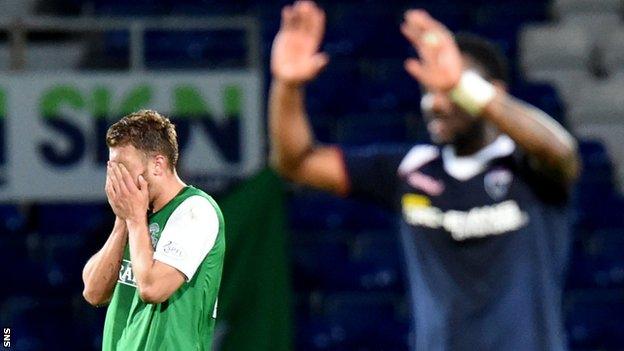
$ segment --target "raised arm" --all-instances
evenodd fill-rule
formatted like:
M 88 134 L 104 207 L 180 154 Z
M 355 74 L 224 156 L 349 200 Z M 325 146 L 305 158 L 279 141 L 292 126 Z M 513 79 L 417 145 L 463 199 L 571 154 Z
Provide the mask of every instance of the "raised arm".
M 579 170 L 579 162 L 576 143 L 573 137 L 561 126 L 544 112 L 509 95 L 502 87 L 491 84 L 473 72 L 463 71 L 461 55 L 450 31 L 443 25 L 421 10 L 411 10 L 407 12 L 401 29 L 403 33 L 416 49 L 419 54 L 419 59 L 408 59 L 405 65 L 408 72 L 422 84 L 429 89 L 448 93 L 453 101 L 464 110 L 474 116 L 486 119 L 492 123 L 501 131 L 513 139 L 530 157 L 533 168 L 546 176 L 567 186 L 571 185 L 578 176 Z
M 312 131 L 305 111 L 304 94 L 305 84 L 316 77 L 329 61 L 326 55 L 318 52 L 325 29 L 325 16 L 322 10 L 310 1 L 298 1 L 294 5 L 285 7 L 282 12 L 282 21 L 280 30 L 274 40 L 271 58 L 271 68 L 273 79 L 270 90 L 268 107 L 271 144 L 271 164 L 281 175 L 295 182 L 305 185 L 339 194 L 345 194 L 348 190 L 348 182 L 340 149 L 316 145 Z
M 491 121 L 503 132 L 508 135 L 520 145 L 531 156 L 536 168 L 552 179 L 556 179 L 569 186 L 577 179 L 580 167 L 576 141 L 565 129 L 544 112 L 511 96 L 503 91 L 498 91 L 492 100 L 483 108 L 482 117 Z

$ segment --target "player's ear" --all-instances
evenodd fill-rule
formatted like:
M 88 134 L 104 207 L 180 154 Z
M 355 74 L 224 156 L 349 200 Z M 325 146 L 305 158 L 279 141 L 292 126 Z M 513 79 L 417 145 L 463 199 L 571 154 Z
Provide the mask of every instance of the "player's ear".
M 162 155 L 156 155 L 154 158 L 154 174 L 155 176 L 159 176 L 163 175 L 166 169 L 167 165 L 166 158 Z

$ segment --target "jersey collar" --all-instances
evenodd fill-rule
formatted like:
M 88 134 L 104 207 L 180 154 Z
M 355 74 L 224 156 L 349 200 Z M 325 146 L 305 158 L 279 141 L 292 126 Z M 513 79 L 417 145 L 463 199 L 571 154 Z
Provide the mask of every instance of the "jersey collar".
M 505 135 L 500 135 L 497 139 L 477 152 L 468 156 L 458 156 L 453 146 L 447 145 L 442 148 L 442 159 L 444 168 L 447 173 L 454 178 L 461 181 L 465 181 L 475 176 L 483 171 L 491 160 L 509 155 L 513 153 L 515 149 L 515 144 L 512 139 Z

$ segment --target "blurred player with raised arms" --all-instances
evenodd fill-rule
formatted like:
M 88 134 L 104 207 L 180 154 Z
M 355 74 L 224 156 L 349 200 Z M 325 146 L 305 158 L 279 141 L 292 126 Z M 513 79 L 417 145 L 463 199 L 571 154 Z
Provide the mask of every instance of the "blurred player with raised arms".
M 109 128 L 106 138 L 110 153 L 105 188 L 109 203 L 116 216 L 114 228 L 103 248 L 88 261 L 83 270 L 84 296 L 89 303 L 96 306 L 108 304 L 103 339 L 103 350 L 131 351 L 136 350 L 211 350 L 217 309 L 217 300 L 225 252 L 224 221 L 219 207 L 211 197 L 199 189 L 187 185 L 177 176 L 178 146 L 175 127 L 167 118 L 154 111 L 143 110 L 124 117 Z
M 405 61 L 406 71 L 421 84 L 425 91 L 421 104 L 434 145 L 416 145 L 407 150 L 366 149 L 347 152 L 338 147 L 317 145 L 305 113 L 304 88 L 329 62 L 327 55 L 319 51 L 325 28 L 324 12 L 311 1 L 299 1 L 283 9 L 281 28 L 273 43 L 271 65 L 273 78 L 269 100 L 269 116 L 273 166 L 284 176 L 295 182 L 341 195 L 370 200 L 401 213 L 401 238 L 405 255 L 414 323 L 413 345 L 415 350 L 430 351 L 457 350 L 565 350 L 566 341 L 563 329 L 561 299 L 569 239 L 567 220 L 568 191 L 580 172 L 576 142 L 564 129 L 545 113 L 509 95 L 506 91 L 506 62 L 490 43 L 476 37 L 454 37 L 446 27 L 421 10 L 407 10 L 401 31 L 418 52 L 418 58 Z

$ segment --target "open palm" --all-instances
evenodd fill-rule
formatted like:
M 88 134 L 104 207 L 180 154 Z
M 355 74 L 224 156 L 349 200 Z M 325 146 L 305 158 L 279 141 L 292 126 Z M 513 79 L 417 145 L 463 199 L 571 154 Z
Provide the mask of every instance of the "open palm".
M 281 27 L 273 42 L 271 58 L 271 70 L 274 78 L 290 84 L 301 84 L 314 79 L 327 63 L 328 59 L 326 54 L 318 52 L 325 30 L 325 14 L 317 5 L 310 1 L 298 1 L 294 5 L 285 7 L 282 11 L 282 18 Z
M 413 58 L 406 60 L 405 67 L 408 72 L 422 84 L 430 90 L 449 91 L 459 83 L 463 68 L 462 57 L 452 34 L 444 25 L 434 19 L 426 12 L 422 10 L 411 10 L 406 12 L 405 20 L 401 27 L 401 31 L 414 47 L 418 53 L 419 59 Z

